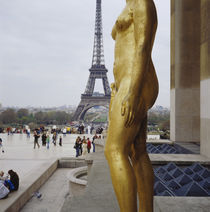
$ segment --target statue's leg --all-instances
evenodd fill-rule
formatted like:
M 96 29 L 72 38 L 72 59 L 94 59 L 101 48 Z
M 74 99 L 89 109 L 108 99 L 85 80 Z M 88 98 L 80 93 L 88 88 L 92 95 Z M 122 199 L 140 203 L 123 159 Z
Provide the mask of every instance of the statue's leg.
M 146 149 L 146 141 L 147 121 L 147 116 L 143 121 L 138 135 L 133 145 L 132 146 L 131 153 L 132 151 L 131 158 L 134 170 L 136 177 L 137 185 L 137 189 L 139 201 L 139 212 L 152 212 L 153 210 L 153 199 L 154 175 L 151 163 L 148 155 Z
M 105 155 L 108 161 L 111 176 L 114 189 L 117 197 L 121 212 L 137 212 L 137 188 L 135 176 L 134 172 L 129 160 L 129 154 L 131 145 L 133 142 L 136 135 L 137 130 L 136 126 L 129 128 L 125 128 L 124 123 L 124 118 L 121 114 L 120 110 L 121 106 L 122 99 L 120 94 L 118 99 L 118 96 L 116 96 L 112 104 L 112 116 L 110 121 L 105 149 Z

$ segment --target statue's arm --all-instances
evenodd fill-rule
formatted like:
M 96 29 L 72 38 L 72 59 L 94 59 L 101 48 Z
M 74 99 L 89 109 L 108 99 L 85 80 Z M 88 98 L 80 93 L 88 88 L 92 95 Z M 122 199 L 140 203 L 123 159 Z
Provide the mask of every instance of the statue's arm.
M 121 113 L 125 118 L 125 127 L 129 127 L 133 124 L 136 114 L 137 107 L 137 103 L 142 101 L 142 87 L 144 79 L 145 73 L 148 69 L 149 64 L 151 59 L 151 52 L 153 43 L 153 39 L 157 24 L 156 11 L 154 5 L 153 0 L 135 0 L 135 4 L 133 10 L 134 35 L 135 39 L 135 55 L 133 59 L 132 71 L 131 82 L 128 93 L 122 103 Z
M 142 91 L 141 91 L 145 73 L 148 69 L 148 67 L 150 64 L 152 47 L 153 43 L 153 39 L 155 31 L 156 31 L 157 23 L 156 11 L 154 5 L 153 0 L 135 0 L 135 5 L 133 13 L 134 30 L 135 44 L 135 57 L 133 61 L 132 76 L 132 78 L 130 88 L 130 92 L 134 94 L 135 94 L 136 97 L 140 97 Z

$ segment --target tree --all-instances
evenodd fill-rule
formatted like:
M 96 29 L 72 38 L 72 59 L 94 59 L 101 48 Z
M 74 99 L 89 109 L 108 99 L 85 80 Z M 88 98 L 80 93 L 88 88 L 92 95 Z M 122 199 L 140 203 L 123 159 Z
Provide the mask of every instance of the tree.
M 35 113 L 34 117 L 37 123 L 39 124 L 43 123 L 44 119 L 44 113 L 40 111 L 40 112 Z
M 29 115 L 29 111 L 27 109 L 23 108 L 22 108 L 18 110 L 17 113 L 18 118 L 21 118 L 25 116 L 25 117 Z
M 3 124 L 9 124 L 16 123 L 17 121 L 17 117 L 16 112 L 12 109 L 8 108 L 10 109 L 8 109 L 1 113 L 0 118 Z
M 170 120 L 166 120 L 162 122 L 159 124 L 159 126 L 160 130 L 165 131 L 163 132 L 170 130 Z

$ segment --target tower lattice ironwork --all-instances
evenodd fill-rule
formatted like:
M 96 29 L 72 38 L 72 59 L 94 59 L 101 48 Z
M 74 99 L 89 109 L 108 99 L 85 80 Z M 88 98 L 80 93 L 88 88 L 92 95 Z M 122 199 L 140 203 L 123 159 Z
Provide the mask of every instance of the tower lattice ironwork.
M 107 73 L 108 71 L 105 66 L 104 54 L 103 43 L 103 38 L 102 17 L 101 0 L 96 0 L 96 13 L 95 24 L 94 45 L 93 50 L 92 65 L 90 69 L 89 68 L 90 73 L 84 94 L 81 95 L 81 100 L 78 106 L 74 115 L 74 120 L 83 120 L 86 112 L 92 107 L 95 106 L 102 106 L 109 107 L 110 97 L 110 87 L 108 82 Z M 95 83 L 96 79 L 101 79 L 103 84 L 104 94 L 95 94 L 94 91 Z

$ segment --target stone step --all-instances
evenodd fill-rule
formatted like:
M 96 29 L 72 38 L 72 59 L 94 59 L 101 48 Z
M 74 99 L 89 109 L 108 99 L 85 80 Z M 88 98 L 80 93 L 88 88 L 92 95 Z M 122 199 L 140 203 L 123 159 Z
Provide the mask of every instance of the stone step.
M 45 162 L 42 166 L 34 170 L 33 171 L 29 176 L 22 181 L 20 185 L 19 190 L 10 194 L 9 195 L 7 199 L 1 200 L 0 212 L 18 212 L 23 206 L 31 197 L 34 193 L 36 191 L 41 187 L 41 185 L 45 183 L 50 176 L 54 173 L 57 168 L 58 164 L 58 160 L 53 160 L 51 161 Z

